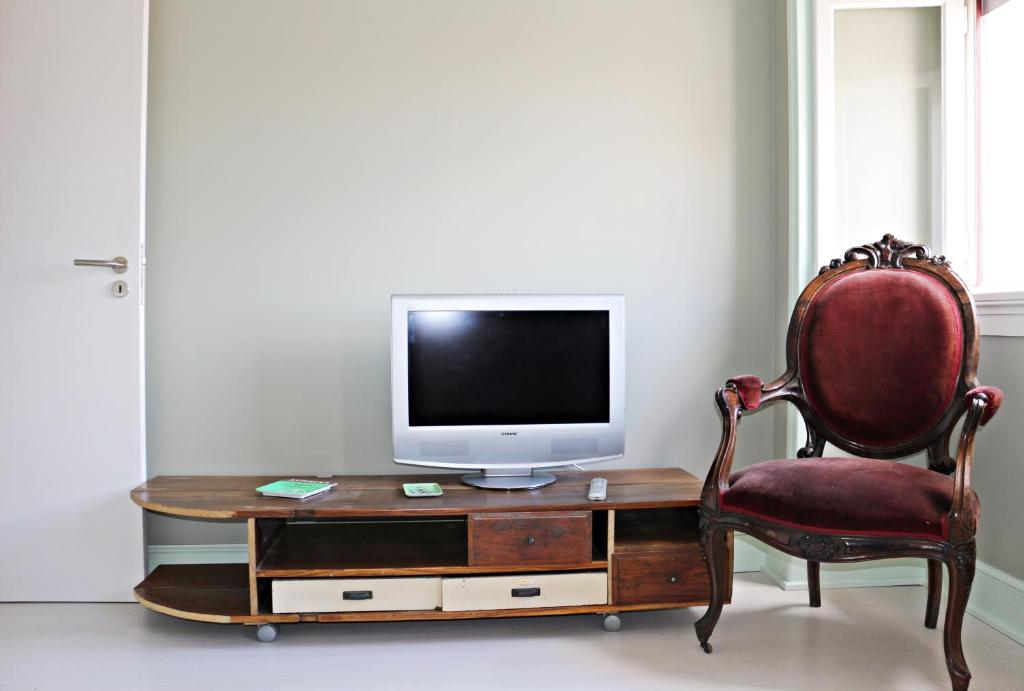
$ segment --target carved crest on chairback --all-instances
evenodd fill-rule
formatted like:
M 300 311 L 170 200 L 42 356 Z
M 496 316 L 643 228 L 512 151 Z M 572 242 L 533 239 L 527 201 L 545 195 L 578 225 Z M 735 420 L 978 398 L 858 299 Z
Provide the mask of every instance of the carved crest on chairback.
M 902 268 L 903 259 L 909 256 L 916 259 L 926 260 L 939 266 L 947 267 L 951 265 L 943 255 L 933 255 L 931 250 L 927 245 L 903 241 L 896 238 L 891 234 L 885 234 L 881 240 L 873 243 L 851 248 L 845 252 L 843 259 L 832 259 L 828 266 L 822 267 L 818 274 L 837 268 L 844 263 L 864 259 L 868 259 L 868 268 Z

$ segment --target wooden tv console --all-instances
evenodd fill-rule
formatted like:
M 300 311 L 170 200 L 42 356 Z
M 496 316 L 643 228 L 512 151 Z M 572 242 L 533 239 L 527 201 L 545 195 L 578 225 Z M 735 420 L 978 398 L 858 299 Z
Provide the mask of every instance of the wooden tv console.
M 495 491 L 465 487 L 456 475 L 336 476 L 333 490 L 305 500 L 262 497 L 253 489 L 280 477 L 166 476 L 152 478 L 132 491 L 132 500 L 146 510 L 179 517 L 247 521 L 249 563 L 158 566 L 134 591 L 137 601 L 156 612 L 191 620 L 259 625 L 259 640 L 274 640 L 280 623 L 483 618 L 591 613 L 606 615 L 605 628 L 617 630 L 620 612 L 688 607 L 708 604 L 710 579 L 697 541 L 700 480 L 681 469 L 662 468 L 559 473 L 556 484 L 531 491 Z M 441 482 L 443 497 L 407 499 L 400 488 L 403 482 Z M 599 475 L 608 478 L 607 501 L 593 502 L 586 499 L 590 480 Z

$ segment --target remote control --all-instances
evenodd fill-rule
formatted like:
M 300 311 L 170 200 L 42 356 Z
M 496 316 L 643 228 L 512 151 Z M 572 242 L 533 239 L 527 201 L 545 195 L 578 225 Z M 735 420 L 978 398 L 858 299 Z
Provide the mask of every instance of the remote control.
M 607 480 L 604 478 L 595 478 L 591 481 L 588 495 L 588 499 L 592 501 L 602 501 L 606 499 L 607 491 Z

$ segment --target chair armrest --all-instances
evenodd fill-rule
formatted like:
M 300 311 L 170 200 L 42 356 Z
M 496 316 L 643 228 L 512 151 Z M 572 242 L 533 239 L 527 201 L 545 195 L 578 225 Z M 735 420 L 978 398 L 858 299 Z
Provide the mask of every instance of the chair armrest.
M 963 401 L 964 408 L 969 410 L 975 398 L 983 396 L 986 401 L 985 410 L 981 417 L 980 425 L 983 426 L 998 412 L 1003 400 L 1003 391 L 997 387 L 991 386 L 980 386 L 971 389 L 965 395 Z
M 726 385 L 727 387 L 731 385 L 735 388 L 741 403 L 744 410 L 752 411 L 758 409 L 761 403 L 763 388 L 763 382 L 761 378 L 755 375 L 738 375 L 727 380 Z
M 747 374 L 734 376 L 727 380 L 726 387 L 734 389 L 739 399 L 741 412 L 755 412 L 783 400 L 791 400 L 793 396 L 792 386 L 793 377 L 788 373 L 766 384 L 759 376 Z

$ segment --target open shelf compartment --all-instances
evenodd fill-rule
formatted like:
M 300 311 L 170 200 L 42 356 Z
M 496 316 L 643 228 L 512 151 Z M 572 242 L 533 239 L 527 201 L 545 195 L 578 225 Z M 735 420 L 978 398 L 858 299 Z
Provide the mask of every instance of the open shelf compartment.
M 637 509 L 615 511 L 615 526 L 614 530 L 616 554 L 640 552 L 668 551 L 698 547 L 699 536 L 697 512 L 695 508 L 679 508 Z
M 385 520 L 301 521 L 282 523 L 268 538 L 262 554 L 257 555 L 256 576 L 261 577 L 319 577 L 342 576 L 409 575 L 444 572 L 448 569 L 467 566 L 467 529 L 465 519 L 411 520 Z

